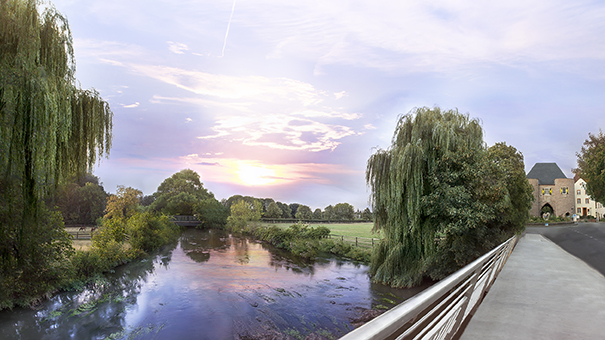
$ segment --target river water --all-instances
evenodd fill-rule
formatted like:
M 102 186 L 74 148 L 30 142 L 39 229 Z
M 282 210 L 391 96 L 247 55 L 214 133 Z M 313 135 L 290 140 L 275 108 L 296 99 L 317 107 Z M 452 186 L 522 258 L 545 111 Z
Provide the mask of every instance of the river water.
M 274 248 L 245 237 L 237 237 L 220 230 L 203 230 L 189 229 L 184 231 L 178 243 L 146 258 L 120 267 L 92 286 L 79 292 L 59 293 L 35 309 L 18 308 L 0 312 L 0 339 L 280 339 L 303 339 L 308 336 L 338 338 L 354 328 L 355 322 L 367 309 L 391 307 L 417 293 L 426 287 L 398 290 L 370 283 L 366 266 L 333 258 L 321 258 L 312 262 L 305 261 Z

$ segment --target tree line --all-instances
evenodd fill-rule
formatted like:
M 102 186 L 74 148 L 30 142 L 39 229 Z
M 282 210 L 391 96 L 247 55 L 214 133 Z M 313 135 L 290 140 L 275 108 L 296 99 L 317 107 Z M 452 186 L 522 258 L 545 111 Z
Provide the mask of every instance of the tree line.
M 339 203 L 333 206 L 329 205 L 323 209 L 317 208 L 313 211 L 309 206 L 297 203 L 288 204 L 276 201 L 272 198 L 257 198 L 249 196 L 234 195 L 221 201 L 229 210 L 235 202 L 242 200 L 253 205 L 257 201 L 261 210 L 261 214 L 262 218 L 271 219 L 293 219 L 307 221 L 315 220 L 334 221 L 350 221 L 357 220 L 372 221 L 372 214 L 369 208 L 365 208 L 363 212 L 354 208 L 350 203 Z

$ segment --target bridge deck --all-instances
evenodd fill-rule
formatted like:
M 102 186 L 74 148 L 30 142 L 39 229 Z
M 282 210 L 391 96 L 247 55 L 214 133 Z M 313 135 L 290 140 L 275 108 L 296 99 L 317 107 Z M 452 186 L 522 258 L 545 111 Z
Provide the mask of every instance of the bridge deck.
M 519 242 L 502 271 L 462 335 L 461 340 L 479 339 L 602 339 L 605 333 L 605 277 L 582 261 L 571 255 L 549 240 L 540 235 L 526 234 Z

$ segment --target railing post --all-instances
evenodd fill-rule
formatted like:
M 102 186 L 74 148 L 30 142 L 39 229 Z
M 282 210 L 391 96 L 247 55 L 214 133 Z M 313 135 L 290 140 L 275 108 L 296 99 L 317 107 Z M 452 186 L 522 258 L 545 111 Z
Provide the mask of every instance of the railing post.
M 359 238 L 355 237 L 355 242 L 357 248 L 358 245 L 358 239 Z

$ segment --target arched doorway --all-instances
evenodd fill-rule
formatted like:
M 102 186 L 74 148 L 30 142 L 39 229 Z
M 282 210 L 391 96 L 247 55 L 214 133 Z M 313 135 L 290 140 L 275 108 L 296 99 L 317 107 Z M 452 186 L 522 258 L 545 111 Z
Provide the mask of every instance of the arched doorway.
M 547 203 L 543 205 L 540 211 L 541 216 L 545 219 L 548 219 L 549 217 L 554 215 L 554 210 L 550 204 L 548 203 Z

